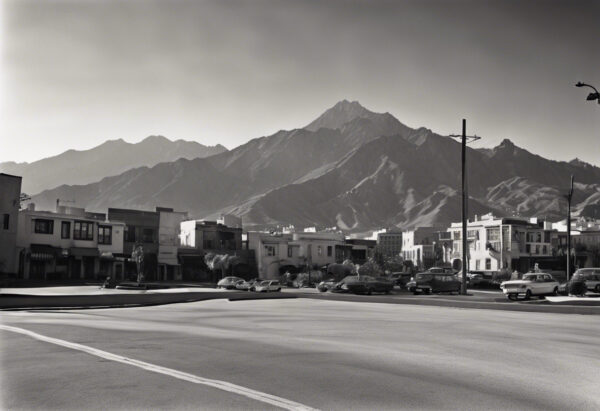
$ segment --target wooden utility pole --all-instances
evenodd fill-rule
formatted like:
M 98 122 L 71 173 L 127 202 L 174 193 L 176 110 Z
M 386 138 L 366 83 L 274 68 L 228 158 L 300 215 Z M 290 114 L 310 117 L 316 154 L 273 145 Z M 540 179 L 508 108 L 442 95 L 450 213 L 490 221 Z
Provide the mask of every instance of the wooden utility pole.
M 572 174 L 571 179 L 571 183 L 570 190 L 566 197 L 568 202 L 567 226 L 567 264 L 566 273 L 567 277 L 566 278 L 568 282 L 570 278 L 570 270 L 571 260 L 570 256 L 571 246 L 571 203 L 573 192 L 574 181 L 574 177 Z
M 467 211 L 466 206 L 467 202 L 466 193 L 466 119 L 462 119 L 462 136 L 461 143 L 462 147 L 461 162 L 461 166 L 462 174 L 461 172 L 462 182 L 461 186 L 462 206 L 462 260 L 462 271 L 461 294 L 466 295 L 467 293 L 467 274 L 468 266 L 467 220 Z

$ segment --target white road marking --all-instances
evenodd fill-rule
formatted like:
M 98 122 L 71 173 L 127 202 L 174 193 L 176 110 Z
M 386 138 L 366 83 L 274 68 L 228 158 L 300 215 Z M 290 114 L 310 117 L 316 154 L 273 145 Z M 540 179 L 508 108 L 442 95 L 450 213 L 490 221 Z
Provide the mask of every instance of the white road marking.
M 68 348 L 86 353 L 91 355 L 140 368 L 149 371 L 170 376 L 182 380 L 194 383 L 208 386 L 243 396 L 288 410 L 317 410 L 308 406 L 283 398 L 234 384 L 224 381 L 209 379 L 172 369 L 114 354 L 84 345 L 46 336 L 21 328 L 0 324 L 0 329 L 29 336 L 35 339 Z

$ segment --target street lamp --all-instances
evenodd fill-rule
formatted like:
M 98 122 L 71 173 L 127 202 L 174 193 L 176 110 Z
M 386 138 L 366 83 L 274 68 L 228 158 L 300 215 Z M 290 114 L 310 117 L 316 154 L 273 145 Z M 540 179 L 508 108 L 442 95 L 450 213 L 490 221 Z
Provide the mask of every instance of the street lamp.
M 566 261 L 567 265 L 566 269 L 567 281 L 568 283 L 570 276 L 570 269 L 571 261 L 570 263 L 571 241 L 571 202 L 573 194 L 574 177 L 571 174 L 571 185 L 569 193 L 564 197 L 568 200 L 567 223 L 567 257 Z
M 468 267 L 467 238 L 467 202 L 468 200 L 466 194 L 467 190 L 466 181 L 466 147 L 467 141 L 472 142 L 480 139 L 481 138 L 475 135 L 471 136 L 466 136 L 466 119 L 462 119 L 462 135 L 449 135 L 454 138 L 461 137 L 461 189 L 462 205 L 461 209 L 462 219 L 462 270 L 461 293 L 463 295 L 467 295 L 467 271 Z
M 599 105 L 600 103 L 600 94 L 596 88 L 589 84 L 587 84 L 582 82 L 578 82 L 574 85 L 577 87 L 586 87 L 590 88 L 595 91 L 591 93 L 587 96 L 586 100 L 589 101 L 597 100 Z

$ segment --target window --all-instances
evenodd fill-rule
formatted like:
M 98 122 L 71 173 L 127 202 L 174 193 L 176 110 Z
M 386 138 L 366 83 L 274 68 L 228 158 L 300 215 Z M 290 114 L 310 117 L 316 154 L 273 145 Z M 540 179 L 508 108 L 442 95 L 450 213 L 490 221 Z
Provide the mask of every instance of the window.
M 332 256 L 333 248 L 332 246 L 327 246 L 327 256 L 330 257 Z
M 40 234 L 53 234 L 53 220 L 35 219 L 34 222 L 34 232 Z
M 265 255 L 268 256 L 276 256 L 276 250 L 275 246 L 271 245 L 265 245 L 264 247 Z
M 322 246 L 318 245 L 320 246 L 317 246 L 317 252 L 319 256 L 322 256 Z
M 70 233 L 71 223 L 67 221 L 63 221 L 61 224 L 61 238 L 64 239 L 69 239 L 70 237 Z
M 485 260 L 485 268 L 486 270 L 490 270 L 491 268 L 491 259 L 487 258 Z
M 530 244 L 526 244 L 526 253 L 531 253 L 531 246 Z
M 74 221 L 73 239 L 79 240 L 92 241 L 93 239 L 93 231 L 94 223 L 90 222 L 80 221 Z
M 142 234 L 142 241 L 145 243 L 150 243 L 154 242 L 154 230 L 150 228 L 144 228 Z
M 547 247 L 545 244 L 543 247 L 543 254 L 547 254 Z
M 203 242 L 203 248 L 206 249 L 213 249 L 213 244 L 212 240 L 208 239 L 204 239 Z
M 480 270 L 480 260 L 476 260 L 475 263 L 475 268 L 476 270 Z
M 293 251 L 292 247 L 289 247 L 288 245 L 288 249 L 287 254 L 289 258 L 293 257 Z
M 540 254 L 540 245 L 536 245 L 535 248 L 535 254 Z
M 125 227 L 124 236 L 124 241 L 127 242 L 136 242 L 136 228 L 137 227 L 128 225 Z
M 104 244 L 108 245 L 112 244 L 112 227 L 110 226 L 105 226 L 99 225 L 98 228 L 98 243 L 100 244 Z
M 9 228 L 9 221 L 10 215 L 8 214 L 4 214 L 3 217 L 3 228 L 6 230 L 10 229 Z

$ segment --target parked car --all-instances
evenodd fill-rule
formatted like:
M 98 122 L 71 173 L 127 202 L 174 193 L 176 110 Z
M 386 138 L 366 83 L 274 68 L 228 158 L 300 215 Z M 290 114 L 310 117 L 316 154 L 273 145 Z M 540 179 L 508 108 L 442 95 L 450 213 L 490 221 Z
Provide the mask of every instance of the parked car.
M 239 290 L 245 291 L 249 291 L 252 284 L 250 281 L 241 280 L 236 283 L 236 289 Z
M 434 273 L 427 271 L 415 275 L 415 276 L 407 285 L 408 290 L 416 295 L 420 293 L 431 294 L 429 293 L 450 292 L 455 292 L 460 293 L 461 287 L 461 283 L 453 272 Z
M 389 275 L 389 279 L 394 283 L 394 285 L 398 286 L 401 288 L 406 288 L 406 284 L 409 282 L 412 277 L 412 273 L 396 272 Z
M 316 286 L 317 290 L 321 292 L 324 292 L 332 290 L 336 285 L 338 282 L 334 279 L 330 279 L 321 282 Z
M 243 279 L 238 277 L 230 276 L 226 277 L 225 277 L 218 282 L 217 284 L 217 288 L 234 289 L 236 288 L 236 284 L 240 281 L 243 281 Z
M 526 300 L 534 295 L 538 296 L 553 295 L 557 295 L 559 291 L 559 284 L 550 274 L 544 273 L 526 273 L 521 280 L 514 280 L 502 282 L 500 287 L 510 300 L 515 300 L 522 294 Z
M 580 275 L 585 283 L 587 290 L 592 290 L 597 293 L 600 293 L 600 268 L 582 268 L 577 270 L 573 275 L 573 277 Z
M 390 293 L 393 289 L 393 282 L 384 277 L 375 277 L 364 275 L 356 275 L 346 277 L 335 286 L 342 291 L 348 291 L 357 294 L 366 294 L 370 295 L 374 292 Z
M 265 281 L 264 279 L 256 278 L 248 281 L 249 285 L 249 291 L 255 291 L 255 287 L 262 282 Z
M 264 292 L 277 291 L 281 291 L 281 286 L 279 281 L 277 280 L 266 280 L 261 282 L 254 286 L 256 292 Z

